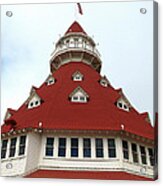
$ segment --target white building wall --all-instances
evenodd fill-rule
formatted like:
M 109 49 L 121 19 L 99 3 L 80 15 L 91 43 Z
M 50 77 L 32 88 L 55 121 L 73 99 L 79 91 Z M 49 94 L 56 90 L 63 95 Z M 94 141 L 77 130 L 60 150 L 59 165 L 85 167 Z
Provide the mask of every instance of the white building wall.
M 29 133 L 28 136 L 28 143 L 27 156 L 27 160 L 25 168 L 25 172 L 24 173 L 26 174 L 38 168 L 38 165 L 39 163 L 42 146 L 42 135 L 39 133 Z
M 24 176 L 38 169 L 63 170 L 78 170 L 85 171 L 83 170 L 92 171 L 125 171 L 130 173 L 148 177 L 153 178 L 154 174 L 154 169 L 149 163 L 149 156 L 147 152 L 147 165 L 142 165 L 141 162 L 137 163 L 133 163 L 132 155 L 131 150 L 131 143 L 136 141 L 129 139 L 123 139 L 129 142 L 129 160 L 124 160 L 123 157 L 122 144 L 122 140 L 120 137 L 106 136 L 98 136 L 98 138 L 103 138 L 104 150 L 104 158 L 97 158 L 95 148 L 95 140 L 96 136 L 92 134 L 91 136 L 86 135 L 86 136 L 81 135 L 77 136 L 69 134 L 70 135 L 48 134 L 36 133 L 32 132 L 27 134 L 26 149 L 26 153 L 22 156 L 18 156 L 18 149 L 16 152 L 16 156 L 13 158 L 9 158 L 2 160 L 1 167 L 1 176 Z M 84 158 L 83 156 L 82 139 L 84 138 L 91 138 L 91 158 Z M 64 137 L 67 139 L 66 152 L 66 157 L 58 157 L 58 137 Z M 53 157 L 49 157 L 45 156 L 46 138 L 49 137 L 54 137 L 54 153 Z M 116 158 L 108 158 L 108 153 L 107 138 L 114 138 L 116 146 Z M 71 158 L 71 146 L 70 141 L 71 143 L 71 137 L 77 137 L 79 140 L 79 156 Z M 139 150 L 139 145 L 145 146 L 143 143 L 137 143 Z M 7 168 L 8 164 L 12 164 L 12 168 Z M 9 150 L 9 143 L 8 146 L 7 156 L 8 156 Z M 150 147 L 146 146 L 146 148 L 146 149 Z
M 1 162 L 1 176 L 18 176 L 24 173 L 25 171 L 26 162 L 27 156 L 28 140 L 28 135 L 27 135 L 26 142 L 26 150 L 24 155 L 18 156 L 19 142 L 19 136 L 17 135 L 18 136 L 14 136 L 15 137 L 17 137 L 16 150 L 15 156 L 13 157 L 9 157 L 10 140 L 10 139 L 14 137 L 12 136 L 13 137 L 9 137 L 7 138 L 8 140 L 7 151 L 6 155 L 6 159 L 2 159 Z M 22 135 L 26 135 L 26 134 L 22 134 Z

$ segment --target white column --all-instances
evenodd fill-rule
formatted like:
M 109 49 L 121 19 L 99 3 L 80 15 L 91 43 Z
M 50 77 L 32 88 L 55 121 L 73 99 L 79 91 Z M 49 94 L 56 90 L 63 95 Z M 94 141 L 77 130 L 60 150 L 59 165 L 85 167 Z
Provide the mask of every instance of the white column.
M 129 161 L 132 162 L 133 162 L 132 149 L 131 142 L 128 141 L 128 145 L 129 155 Z
M 54 145 L 53 154 L 54 152 L 53 157 L 56 158 L 58 157 L 58 137 L 55 137 L 54 140 Z
M 71 142 L 70 137 L 67 137 L 66 150 L 66 158 L 70 158 L 71 156 L 70 151 L 71 153 Z
M 21 136 L 17 137 L 16 146 L 15 157 L 17 157 L 19 152 L 19 145 L 20 141 L 20 137 Z
M 11 139 L 9 137 L 7 145 L 6 158 L 6 160 L 9 156 L 10 147 Z
M 122 139 L 118 137 L 118 138 L 115 139 L 116 147 L 116 151 L 117 157 L 120 161 L 121 163 L 123 160 L 123 154 L 122 143 Z
M 137 145 L 138 155 L 138 160 L 139 164 L 142 164 L 141 155 L 140 149 L 140 145 L 136 144 Z
M 83 158 L 83 140 L 80 136 L 79 141 L 78 148 L 79 154 L 79 158 Z
M 108 145 L 107 138 L 103 138 L 103 149 L 104 155 L 104 159 L 108 159 Z
M 91 138 L 91 158 L 94 159 L 96 158 L 96 154 L 95 143 L 95 138 Z

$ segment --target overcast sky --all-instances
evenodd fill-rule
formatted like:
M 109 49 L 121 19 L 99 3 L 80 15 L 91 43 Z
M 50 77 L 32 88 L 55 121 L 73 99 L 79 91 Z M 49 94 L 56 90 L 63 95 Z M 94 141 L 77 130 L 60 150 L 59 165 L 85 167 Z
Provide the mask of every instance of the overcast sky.
M 107 76 L 113 87 L 118 88 L 122 88 L 126 96 L 134 107 L 140 112 L 149 112 L 151 120 L 153 116 L 153 1 L 141 1 L 137 2 L 119 2 L 97 3 L 81 3 L 84 15 L 75 15 L 77 7 L 75 3 L 57 4 L 14 5 L 3 5 L 1 8 L 1 90 L 1 120 L 3 119 L 7 108 L 18 109 L 21 105 L 28 97 L 32 85 L 39 87 L 45 80 L 50 72 L 49 61 L 50 55 L 54 48 L 54 44 L 65 32 L 75 19 L 79 22 L 87 33 L 99 44 L 97 47 L 101 55 L 102 63 L 102 74 Z M 7 17 L 5 11 L 12 11 L 13 17 Z M 146 8 L 146 14 L 140 13 L 140 8 Z

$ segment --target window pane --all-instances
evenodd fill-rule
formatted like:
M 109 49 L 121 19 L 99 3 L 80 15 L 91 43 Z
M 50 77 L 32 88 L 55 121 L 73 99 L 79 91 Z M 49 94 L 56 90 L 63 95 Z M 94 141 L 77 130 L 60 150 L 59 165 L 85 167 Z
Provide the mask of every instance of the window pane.
M 116 151 L 115 140 L 113 139 L 108 139 L 108 155 L 111 159 L 112 158 L 116 157 Z
M 46 151 L 46 156 L 53 156 L 53 148 L 48 148 L 47 146 Z
M 115 147 L 115 140 L 113 139 L 108 139 L 108 146 L 111 147 Z
M 45 151 L 46 149 L 45 154 L 47 156 L 53 156 L 53 148 L 54 142 L 54 138 L 47 138 L 46 144 L 46 148 Z
M 85 138 L 84 140 L 83 138 L 83 156 L 86 157 L 91 157 L 91 140 L 89 138 Z
M 58 156 L 61 157 L 65 157 L 66 153 L 66 138 L 59 138 L 59 145 Z
M 78 157 L 78 138 L 71 138 L 71 157 Z
M 109 149 L 109 157 L 111 158 L 116 157 L 116 150 L 114 149 Z
M 103 140 L 101 139 L 96 139 L 95 143 L 96 141 L 96 157 L 103 157 Z
M 2 141 L 1 154 L 1 159 L 7 158 L 6 157 L 7 148 L 8 140 L 4 140 Z
M 148 147 L 149 158 L 151 167 L 152 166 L 154 166 L 154 154 L 153 149 L 149 148 Z
M 133 143 L 131 145 L 132 150 L 133 162 L 138 163 L 138 158 L 137 145 Z
M 129 158 L 129 153 L 128 142 L 124 140 L 122 140 L 123 156 L 123 158 L 128 160 Z
M 72 138 L 71 141 L 71 147 L 78 147 L 78 138 Z
M 84 140 L 83 138 L 84 144 L 84 148 L 91 148 L 91 140 L 89 138 L 85 138 Z
M 17 138 L 12 138 L 11 141 L 10 146 L 10 150 L 9 157 L 14 157 L 15 155 L 16 150 L 16 146 Z
M 146 160 L 146 156 L 145 147 L 141 146 L 140 147 L 141 156 L 142 164 L 147 164 Z
M 25 153 L 25 146 L 26 140 L 26 136 L 22 136 L 20 137 L 19 150 L 19 155 L 24 155 Z
M 54 138 L 47 138 L 47 145 L 53 145 L 54 141 Z
M 20 139 L 20 144 L 25 144 L 26 140 L 26 136 L 21 136 Z

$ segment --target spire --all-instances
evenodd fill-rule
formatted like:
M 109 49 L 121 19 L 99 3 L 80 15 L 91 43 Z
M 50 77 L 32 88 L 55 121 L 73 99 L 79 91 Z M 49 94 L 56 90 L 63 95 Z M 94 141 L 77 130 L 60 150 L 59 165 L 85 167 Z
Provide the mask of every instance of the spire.
M 71 33 L 83 33 L 83 34 L 87 35 L 83 28 L 81 26 L 77 21 L 74 21 L 70 27 L 68 29 L 65 34 L 65 35 Z

